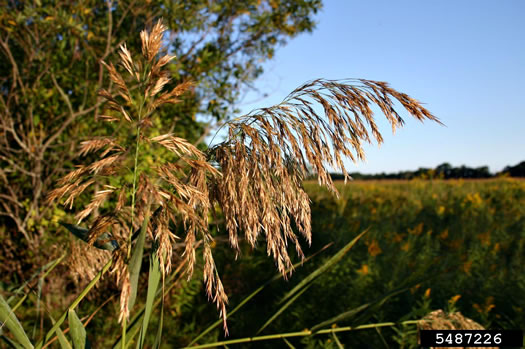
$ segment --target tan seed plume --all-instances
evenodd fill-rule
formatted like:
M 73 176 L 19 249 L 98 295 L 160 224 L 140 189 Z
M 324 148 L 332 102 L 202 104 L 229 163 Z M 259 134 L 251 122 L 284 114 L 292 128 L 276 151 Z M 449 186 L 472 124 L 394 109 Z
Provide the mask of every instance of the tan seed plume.
M 59 186 L 48 194 L 49 201 L 60 200 L 69 194 L 64 203 L 71 208 L 75 199 L 82 193 L 90 192 L 93 200 L 76 216 L 80 222 L 98 211 L 102 211 L 93 219 L 89 233 L 90 244 L 106 232 L 122 246 L 113 252 L 114 266 L 112 270 L 121 289 L 120 320 L 129 317 L 130 284 L 128 262 L 133 242 L 131 238 L 151 207 L 155 212 L 148 227 L 148 246 L 156 246 L 163 276 L 170 272 L 175 254 L 181 256 L 189 278 L 194 271 L 198 247 L 202 245 L 204 280 L 207 296 L 216 303 L 226 331 L 226 307 L 228 299 L 213 258 L 209 219 L 218 208 L 223 212 L 230 245 L 237 255 L 243 240 L 254 247 L 264 239 L 268 255 L 273 256 L 278 270 L 287 278 L 293 269 L 289 249 L 292 243 L 299 258 L 304 258 L 299 235 L 310 245 L 312 239 L 310 201 L 302 186 L 302 181 L 313 172 L 317 175 L 318 182 L 337 194 L 328 169 L 340 170 L 348 178 L 344 159 L 356 161 L 364 159 L 363 143 L 383 142 L 372 108 L 377 107 L 390 123 L 393 131 L 404 124 L 396 109 L 396 102 L 418 120 L 440 121 L 416 100 L 382 82 L 362 79 L 334 80 L 317 79 L 298 87 L 281 104 L 260 109 L 227 122 L 228 132 L 226 139 L 203 152 L 187 140 L 171 133 L 159 134 L 151 127 L 154 110 L 166 104 L 179 103 L 184 92 L 192 92 L 194 83 L 188 80 L 168 89 L 173 82 L 167 72 L 161 69 L 176 57 L 161 53 L 163 35 L 167 29 L 160 19 L 150 31 L 141 31 L 142 56 L 135 56 L 123 44 L 118 53 L 125 75 L 121 75 L 115 65 L 103 63 L 109 74 L 110 87 L 98 91 L 105 102 L 101 120 L 125 131 L 124 135 L 83 141 L 80 148 L 81 155 L 98 153 L 100 157 L 91 164 L 79 167 L 59 180 Z M 147 166 L 140 151 L 147 146 L 153 153 L 162 148 L 170 151 L 169 161 L 156 160 L 155 166 Z M 172 228 L 173 224 L 185 230 L 183 251 L 175 250 L 176 237 Z M 134 175 L 133 184 L 122 181 L 131 169 Z M 111 175 L 122 182 L 108 187 Z

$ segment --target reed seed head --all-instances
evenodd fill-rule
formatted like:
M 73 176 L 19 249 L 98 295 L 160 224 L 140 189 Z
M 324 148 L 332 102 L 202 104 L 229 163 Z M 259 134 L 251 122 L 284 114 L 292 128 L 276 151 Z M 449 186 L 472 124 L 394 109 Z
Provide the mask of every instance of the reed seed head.
M 188 278 L 192 275 L 196 261 L 196 247 L 202 243 L 205 288 L 208 297 L 215 302 L 226 327 L 226 305 L 228 300 L 213 258 L 212 249 L 213 238 L 208 229 L 210 217 L 218 206 L 223 213 L 231 247 L 238 255 L 242 238 L 253 247 L 264 237 L 268 254 L 273 256 L 278 270 L 285 278 L 293 271 L 293 265 L 288 251 L 289 243 L 293 244 L 299 257 L 304 258 L 298 234 L 310 244 L 312 239 L 310 201 L 301 183 L 312 170 L 317 174 L 319 183 L 338 195 L 328 169 L 338 169 L 349 178 L 343 159 L 364 160 L 363 142 L 384 141 L 375 121 L 372 105 L 378 107 L 390 123 L 394 132 L 404 121 L 395 109 L 395 101 L 418 120 L 439 121 L 416 100 L 393 89 L 384 82 L 360 79 L 338 81 L 321 79 L 311 81 L 297 88 L 281 104 L 256 110 L 226 123 L 229 129 L 227 139 L 203 152 L 187 140 L 170 133 L 158 135 L 150 132 L 154 110 L 165 104 L 180 102 L 181 94 L 191 90 L 194 84 L 187 80 L 164 92 L 171 81 L 169 74 L 161 69 L 175 57 L 166 53 L 159 59 L 163 36 L 167 29 L 160 19 L 150 31 L 141 31 L 142 57 L 136 57 L 123 44 L 118 52 L 122 66 L 127 74 L 121 75 L 113 64 L 102 63 L 108 71 L 112 87 L 100 90 L 99 94 L 105 101 L 105 109 L 100 119 L 126 129 L 125 135 L 93 139 L 81 143 L 80 155 L 99 154 L 99 158 L 89 165 L 79 167 L 61 179 L 58 187 L 48 194 L 49 201 L 59 200 L 68 195 L 65 204 L 72 208 L 76 197 L 94 187 L 91 202 L 76 215 L 79 222 L 100 211 L 93 219 L 89 233 L 89 242 L 93 243 L 104 233 L 110 234 L 122 246 L 113 252 L 115 276 L 122 290 L 120 320 L 129 317 L 130 278 L 128 269 L 129 251 L 133 242 L 131 234 L 137 229 L 152 205 L 155 211 L 148 228 L 148 237 L 155 244 L 162 274 L 170 273 L 177 238 L 170 227 L 174 224 L 185 228 L 184 250 L 181 256 L 187 267 Z M 157 161 L 152 167 L 144 168 L 140 156 L 145 146 L 169 151 L 169 161 Z M 133 185 L 122 180 L 131 168 L 134 175 Z M 110 176 L 122 179 L 118 184 L 107 182 Z M 130 142 L 130 134 L 136 136 Z

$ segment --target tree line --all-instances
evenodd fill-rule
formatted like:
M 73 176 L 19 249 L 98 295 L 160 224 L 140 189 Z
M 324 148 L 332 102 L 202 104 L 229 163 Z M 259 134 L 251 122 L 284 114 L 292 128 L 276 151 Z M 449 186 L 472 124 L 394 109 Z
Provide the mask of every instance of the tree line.
M 454 167 L 448 163 L 444 163 L 434 168 L 420 168 L 414 171 L 403 171 L 392 173 L 387 173 L 383 172 L 375 174 L 366 174 L 355 172 L 348 174 L 354 179 L 368 180 L 375 179 L 403 179 L 407 180 L 412 179 L 452 179 L 467 178 L 474 179 L 500 177 L 525 177 L 525 160 L 516 165 L 512 166 L 507 166 L 501 171 L 495 173 L 491 173 L 487 166 L 473 168 L 463 165 L 458 167 Z M 344 175 L 339 173 L 331 173 L 332 180 L 344 180 Z

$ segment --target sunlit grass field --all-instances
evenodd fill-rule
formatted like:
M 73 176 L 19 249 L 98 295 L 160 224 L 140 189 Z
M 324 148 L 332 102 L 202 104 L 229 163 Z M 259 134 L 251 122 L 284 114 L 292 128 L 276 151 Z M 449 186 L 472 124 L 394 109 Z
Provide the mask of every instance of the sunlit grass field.
M 338 264 L 323 275 L 268 327 L 260 334 L 269 334 L 303 330 L 368 303 L 381 299 L 393 291 L 398 292 L 368 309 L 334 322 L 333 327 L 352 326 L 374 323 L 420 319 L 433 310 L 442 309 L 446 312 L 458 311 L 487 328 L 517 329 L 525 327 L 525 272 L 525 180 L 500 178 L 488 180 L 470 180 L 354 181 L 336 184 L 340 194 L 339 199 L 313 181 L 303 183 L 312 201 L 313 244 L 306 252 L 310 255 L 331 242 L 336 242 L 328 250 L 296 270 L 290 280 L 271 287 L 229 320 L 233 337 L 251 336 L 279 307 L 278 301 L 283 294 L 359 233 L 368 228 L 368 232 Z M 244 253 L 238 262 L 227 256 L 221 260 L 233 306 L 272 275 L 272 264 L 265 257 L 265 249 L 263 245 L 258 251 Z M 415 326 L 396 326 L 387 328 L 340 333 L 337 339 L 351 347 L 417 347 Z M 290 343 L 298 346 L 336 348 L 335 339 L 329 336 L 315 336 L 301 339 L 290 339 Z M 275 347 L 276 342 L 269 342 L 259 347 Z M 245 280 L 241 285 L 234 280 Z
M 493 179 L 489 180 L 377 181 L 353 181 L 336 183 L 340 194 L 339 200 L 313 182 L 304 183 L 312 201 L 312 219 L 315 247 L 334 240 L 342 245 L 366 227 L 371 230 L 349 256 L 319 282 L 319 287 L 303 297 L 316 301 L 308 310 L 317 317 L 329 317 L 345 309 L 350 309 L 405 284 L 409 290 L 391 299 L 373 316 L 378 321 L 382 321 L 422 317 L 428 311 L 438 309 L 456 309 L 486 327 L 513 328 L 525 328 L 525 302 L 521 296 L 525 290 L 525 181 L 517 179 Z M 305 328 L 314 319 L 302 310 L 300 320 Z M 362 333 L 346 335 L 347 340 L 355 340 L 360 344 Z M 423 282 L 416 282 L 417 277 L 434 279 Z M 387 331 L 391 337 L 400 336 L 394 331 Z M 374 331 L 370 334 L 379 340 L 380 336 Z

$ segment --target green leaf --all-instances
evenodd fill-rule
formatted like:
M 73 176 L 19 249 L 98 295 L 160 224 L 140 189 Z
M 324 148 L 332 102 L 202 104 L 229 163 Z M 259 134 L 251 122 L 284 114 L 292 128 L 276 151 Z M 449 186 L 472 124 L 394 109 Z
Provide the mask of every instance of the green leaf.
M 84 349 L 88 347 L 87 343 L 86 332 L 84 327 L 73 308 L 69 310 L 68 318 L 73 345 L 74 349 Z
M 0 322 L 6 326 L 13 335 L 20 345 L 25 348 L 34 348 L 23 328 L 5 300 L 1 294 L 0 296 Z
M 339 349 L 344 349 L 344 347 L 341 343 L 337 336 L 336 336 L 335 332 L 332 332 L 333 337 L 336 344 Z
M 419 279 L 418 281 L 409 286 L 401 287 L 386 293 L 371 302 L 361 305 L 355 308 L 348 311 L 343 312 L 338 315 L 320 323 L 312 327 L 310 331 L 315 332 L 321 329 L 338 322 L 349 319 L 362 312 L 365 310 L 373 309 L 372 313 L 376 313 L 383 304 L 390 298 L 406 291 L 411 287 L 416 284 L 422 282 Z
M 307 285 L 301 290 L 291 298 L 276 312 L 270 317 L 262 327 L 258 330 L 256 334 L 260 333 L 268 326 L 281 314 L 300 297 L 312 284 L 313 283 L 311 283 Z
M 364 310 L 370 307 L 371 303 L 367 303 L 359 306 L 348 311 L 341 313 L 338 315 L 328 320 L 322 322 L 316 325 L 311 328 L 312 332 L 314 332 L 322 328 L 341 321 L 346 320 L 354 316 Z
M 161 344 L 162 330 L 163 326 L 163 322 L 164 302 L 164 292 L 161 301 L 160 319 L 158 328 L 157 335 L 156 335 L 153 347 L 155 349 L 159 349 Z
M 140 333 L 139 341 L 137 343 L 137 348 L 143 348 L 145 337 L 147 333 L 148 326 L 153 308 L 154 302 L 156 295 L 161 276 L 159 261 L 157 254 L 154 252 L 150 258 L 150 263 L 149 276 L 148 283 L 147 296 L 144 315 L 142 326 Z
M 143 250 L 144 248 L 145 238 L 150 216 L 148 211 L 145 217 L 136 243 L 129 263 L 130 279 L 131 290 L 130 292 L 129 303 L 128 309 L 131 310 L 135 302 L 137 293 L 138 281 L 142 264 Z
M 95 247 L 104 250 L 113 251 L 119 248 L 117 241 L 113 239 L 111 239 L 111 235 L 107 233 L 103 233 L 100 237 L 98 237 L 94 244 Z M 75 225 L 63 222 L 58 222 L 63 226 L 68 229 L 71 233 L 80 239 L 87 243 L 89 237 L 88 235 L 89 229 Z
M 64 259 L 67 254 L 65 252 L 63 255 L 48 263 L 42 267 L 37 270 L 36 272 L 32 274 L 30 278 L 26 279 L 24 283 L 16 289 L 12 291 L 13 295 L 7 299 L 7 303 L 9 304 L 14 300 L 16 295 L 20 294 L 29 283 L 39 276 L 43 272 L 45 273 L 40 277 L 44 278 Z M 15 312 L 18 305 L 13 308 Z M 23 296 L 27 298 L 27 295 Z
M 65 335 L 59 326 L 56 330 L 57 335 L 59 343 L 62 349 L 72 349 L 72 347 L 71 345 L 65 336 Z M 49 314 L 49 316 L 53 324 L 57 323 L 56 322 L 54 318 Z
M 358 241 L 369 229 L 366 229 L 345 246 L 333 256 L 323 265 L 310 274 L 306 277 L 297 285 L 283 297 L 279 303 L 281 304 L 288 300 L 288 299 L 292 297 L 309 283 L 325 272 L 341 260 L 343 257 Z
M 247 303 L 259 293 L 268 285 L 282 278 L 282 274 L 277 274 L 271 279 L 258 288 L 245 298 L 227 315 L 229 319 Z M 202 332 L 190 342 L 189 346 L 193 345 L 208 333 L 221 324 L 222 324 L 222 319 L 219 319 Z M 305 263 L 317 255 L 325 250 L 334 243 L 329 243 L 321 249 L 301 262 L 294 264 L 293 268 L 295 268 Z
M 24 349 L 24 347 L 13 341 L 9 338 L 3 335 L 1 335 L 1 330 L 0 332 L 0 338 L 6 342 L 11 348 L 20 349 Z

